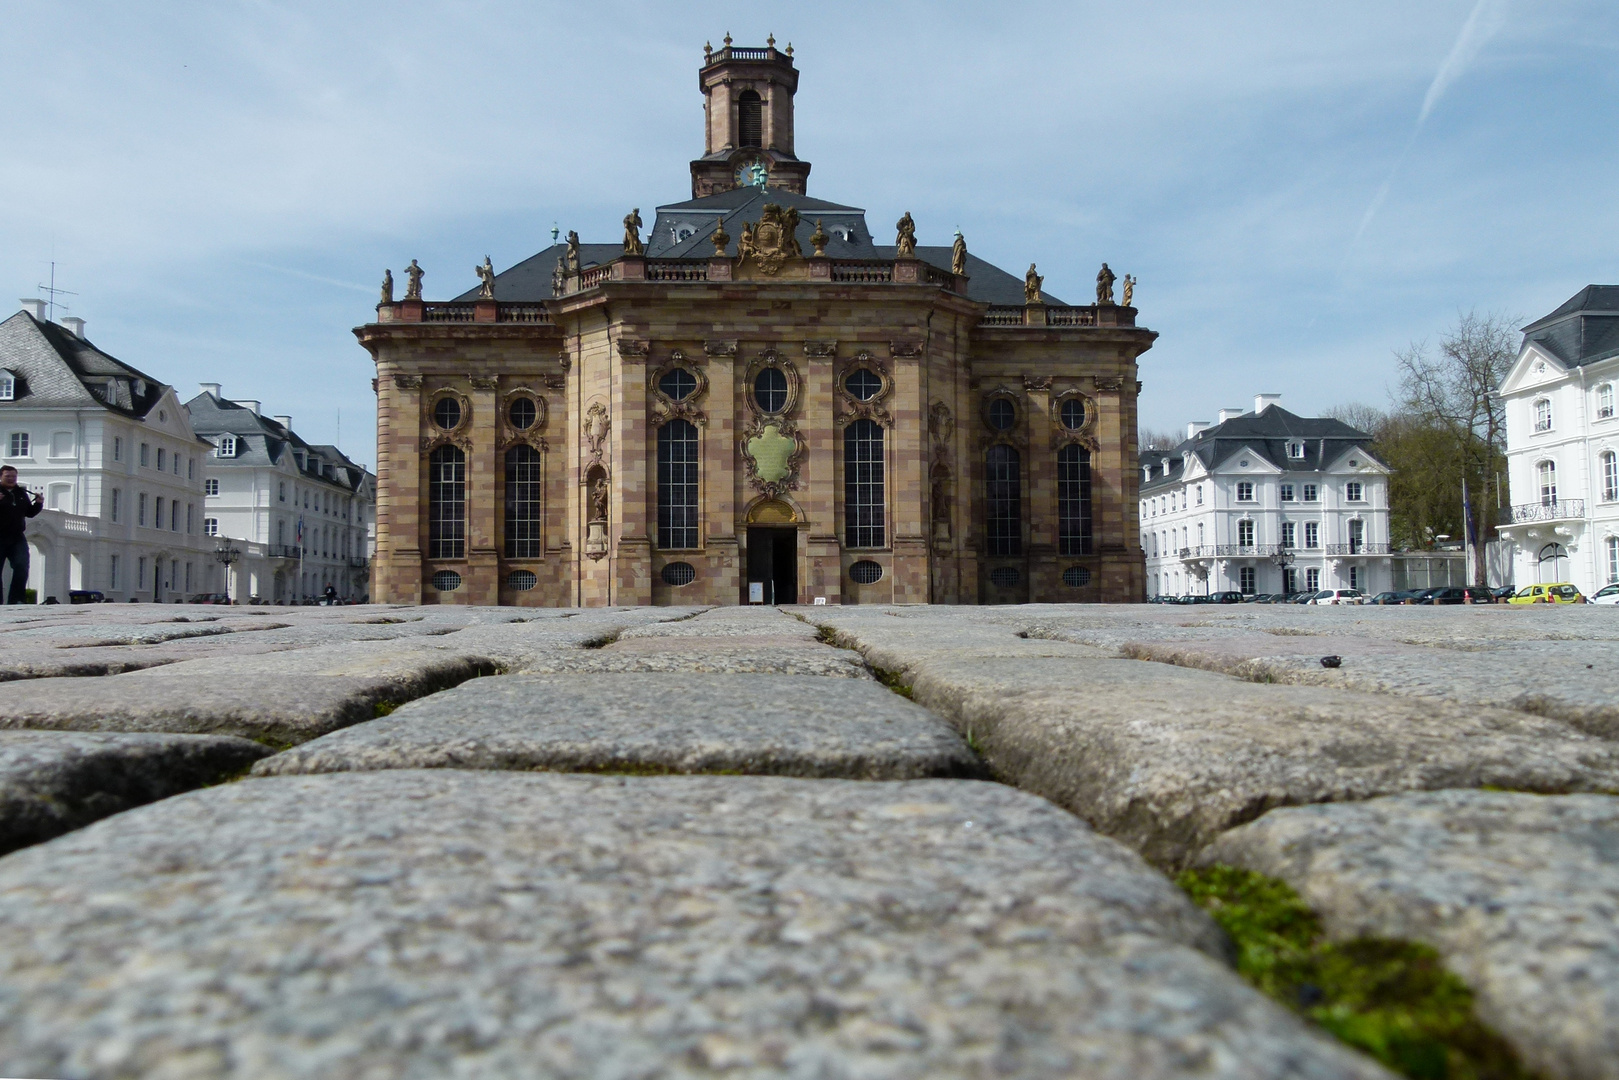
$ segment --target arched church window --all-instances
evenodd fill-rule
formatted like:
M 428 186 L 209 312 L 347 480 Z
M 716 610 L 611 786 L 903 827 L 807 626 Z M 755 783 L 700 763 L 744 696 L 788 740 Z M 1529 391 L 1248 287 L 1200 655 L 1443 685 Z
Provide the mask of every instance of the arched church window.
M 446 445 L 436 448 L 429 457 L 429 559 L 461 559 L 465 553 L 465 455 L 458 447 Z
M 858 419 L 845 427 L 845 498 L 846 546 L 856 548 L 881 548 L 885 541 L 884 428 L 870 419 Z
M 658 434 L 657 466 L 658 492 L 658 546 L 665 550 L 696 549 L 699 545 L 698 535 L 699 497 L 698 433 L 695 425 L 683 419 L 674 419 L 660 428 Z
M 763 103 L 759 94 L 752 90 L 745 90 L 738 97 L 739 145 L 743 147 L 762 147 Z
M 1070 430 L 1077 430 L 1083 427 L 1085 422 L 1085 409 L 1083 401 L 1076 398 L 1070 398 L 1063 401 L 1060 407 L 1060 419 L 1063 426 Z
M 445 430 L 452 430 L 460 424 L 461 418 L 461 408 L 459 402 L 452 397 L 441 397 L 435 404 L 433 414 L 436 425 Z
M 1005 398 L 995 398 L 988 404 L 987 417 L 990 428 L 998 432 L 1002 432 L 1010 430 L 1016 422 L 1016 411 L 1011 401 Z
M 864 368 L 860 368 L 851 373 L 845 381 L 845 389 L 855 398 L 862 401 L 868 401 L 875 397 L 881 392 L 882 384 L 881 379 L 873 372 Z
M 1083 555 L 1092 553 L 1091 454 L 1087 448 L 1071 443 L 1059 450 L 1057 464 L 1059 543 L 1059 553 L 1063 555 Z
M 518 430 L 526 430 L 533 426 L 537 418 L 537 407 L 532 399 L 525 397 L 520 397 L 513 400 L 509 408 L 509 419 L 512 427 Z
M 777 367 L 766 367 L 760 371 L 755 380 L 754 392 L 756 404 L 765 414 L 774 414 L 783 410 L 787 404 L 788 386 L 786 375 Z
M 1021 461 L 1017 450 L 1007 445 L 994 445 L 986 453 L 986 519 L 989 556 L 1012 556 L 1021 554 Z
M 542 456 L 532 447 L 520 444 L 509 449 L 505 455 L 504 520 L 505 558 L 538 558 L 542 556 L 542 487 L 543 479 Z

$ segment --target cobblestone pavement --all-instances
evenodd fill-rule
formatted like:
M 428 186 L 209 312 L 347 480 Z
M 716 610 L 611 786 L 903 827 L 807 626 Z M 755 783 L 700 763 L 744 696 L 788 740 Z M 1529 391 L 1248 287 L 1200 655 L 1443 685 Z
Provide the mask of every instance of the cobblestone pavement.
M 1248 867 L 1293 883 L 1337 937 L 1376 933 L 1429 943 L 1478 994 L 1481 1012 L 1544 1077 L 1619 1078 L 1619 616 L 1610 608 L 1095 607 L 714 609 L 229 608 L 103 605 L 0 609 L 0 1032 L 0 1075 L 93 1077 L 1119 1077 L 1380 1077 L 1388 1074 L 1257 993 L 1232 971 L 1230 942 L 1167 876 L 1213 860 Z

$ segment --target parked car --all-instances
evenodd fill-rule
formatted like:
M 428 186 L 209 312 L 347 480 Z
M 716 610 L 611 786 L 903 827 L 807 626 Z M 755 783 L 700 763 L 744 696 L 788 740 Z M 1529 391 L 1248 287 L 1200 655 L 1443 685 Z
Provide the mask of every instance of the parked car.
M 1218 604 L 1238 604 L 1243 603 L 1245 599 L 1242 593 L 1238 591 L 1223 591 L 1209 595 L 1207 602 Z
M 1374 595 L 1364 598 L 1362 603 L 1368 605 L 1402 605 L 1408 603 L 1415 594 L 1409 590 L 1387 590 Z
M 106 601 L 104 594 L 98 590 L 69 590 L 70 604 L 101 603 Z
M 1589 598 L 1588 602 L 1595 604 L 1619 605 L 1619 582 L 1607 584 Z
M 1570 583 L 1542 583 L 1523 587 L 1507 601 L 1511 604 L 1556 603 L 1584 603 L 1585 599 L 1576 586 Z
M 1515 588 L 1509 585 L 1496 588 L 1490 590 L 1497 603 L 1506 603 L 1515 593 Z
M 229 600 L 225 593 L 199 593 L 192 596 L 188 602 L 196 604 L 229 605 Z
M 1273 593 L 1271 594 L 1261 594 L 1256 597 L 1256 603 L 1269 604 L 1279 604 L 1288 602 L 1288 594 L 1282 593 Z
M 1337 589 L 1321 590 L 1308 602 L 1313 605 L 1346 605 L 1359 603 L 1364 595 L 1357 589 Z

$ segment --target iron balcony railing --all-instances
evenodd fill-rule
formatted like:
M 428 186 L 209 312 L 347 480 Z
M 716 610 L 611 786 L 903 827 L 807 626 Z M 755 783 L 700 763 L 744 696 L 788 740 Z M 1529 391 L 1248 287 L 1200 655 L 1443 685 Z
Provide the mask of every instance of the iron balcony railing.
M 1390 546 L 1386 543 L 1358 542 L 1353 542 L 1345 544 L 1330 544 L 1325 546 L 1324 550 L 1327 555 L 1341 556 L 1346 555 L 1385 555 L 1390 554 Z
M 1553 499 L 1548 501 L 1504 507 L 1499 512 L 1498 524 L 1505 525 L 1542 521 L 1551 521 L 1584 518 L 1585 514 L 1585 499 L 1563 500 Z

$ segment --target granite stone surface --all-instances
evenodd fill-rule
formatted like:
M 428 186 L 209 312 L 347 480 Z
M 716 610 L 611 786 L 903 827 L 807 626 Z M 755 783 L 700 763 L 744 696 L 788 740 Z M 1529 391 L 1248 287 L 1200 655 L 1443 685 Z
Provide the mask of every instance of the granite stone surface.
M 593 777 L 442 770 L 394 771 L 248 780 L 162 801 L 0 860 L 0 1073 L 17 1076 L 330 1078 L 795 1076 L 828 1077 L 1367 1078 L 1388 1074 L 1305 1026 L 1232 975 L 1213 923 L 1134 855 L 1039 798 L 971 780 L 865 783 L 744 777 Z
M 407 768 L 440 768 L 622 772 L 718 772 L 867 779 L 982 776 L 983 766 L 961 737 L 943 721 L 871 680 L 793 676 L 762 678 L 747 674 L 686 674 L 673 681 L 661 673 L 496 676 L 479 679 L 403 706 L 390 715 L 330 734 L 258 763 L 254 775 Z
M 1316 910 L 1334 937 L 1383 936 L 1421 941 L 1433 946 L 1476 994 L 1481 1016 L 1514 1044 L 1529 1067 L 1554 1080 L 1612 1080 L 1619 1077 L 1619 849 L 1619 797 L 1590 795 L 1551 797 L 1506 792 L 1442 791 L 1378 799 L 1360 803 L 1280 809 L 1221 837 L 1202 855 L 1204 861 L 1238 865 L 1284 879 Z
M 238 738 L 217 736 L 27 731 L 0 731 L 0 854 L 47 840 L 112 814 L 207 784 L 243 771 L 271 751 L 261 745 Z

